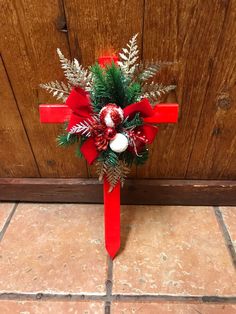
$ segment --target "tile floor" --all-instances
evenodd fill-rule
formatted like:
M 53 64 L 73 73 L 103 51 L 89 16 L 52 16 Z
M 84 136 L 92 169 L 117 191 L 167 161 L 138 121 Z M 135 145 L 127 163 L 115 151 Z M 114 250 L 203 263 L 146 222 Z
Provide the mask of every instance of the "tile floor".
M 103 241 L 103 206 L 91 204 L 70 204 L 0 203 L 0 314 L 45 314 L 49 313 L 62 314 L 94 314 L 98 313 L 129 314 L 137 313 L 146 314 L 198 314 L 232 314 L 236 313 L 236 208 L 227 207 L 139 206 L 122 206 L 121 215 L 122 233 L 120 254 L 112 261 L 107 257 Z

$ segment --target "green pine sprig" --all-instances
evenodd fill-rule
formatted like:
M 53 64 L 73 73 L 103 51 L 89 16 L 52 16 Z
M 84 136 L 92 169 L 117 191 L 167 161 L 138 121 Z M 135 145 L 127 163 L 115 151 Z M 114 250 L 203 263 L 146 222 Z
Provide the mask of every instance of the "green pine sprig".
M 129 83 L 121 69 L 113 62 L 111 65 L 106 66 L 106 68 L 102 68 L 100 65 L 96 64 L 91 68 L 93 75 L 93 85 L 90 92 L 91 99 L 94 112 L 98 113 L 107 103 L 114 103 L 123 108 L 130 104 L 131 104 L 140 100 L 141 94 L 141 85 L 136 82 Z
M 110 98 L 108 92 L 108 88 L 104 71 L 104 68 L 103 70 L 97 62 L 95 65 L 91 67 L 92 76 L 93 82 L 90 92 L 90 96 L 94 112 L 97 113 L 100 111 L 103 106 L 110 102 Z
M 85 136 L 80 136 L 78 140 L 78 143 L 76 147 L 75 154 L 77 157 L 82 158 L 83 156 L 82 152 L 81 151 L 81 147 L 83 144 L 87 139 L 87 137 Z
M 137 155 L 133 152 L 129 151 L 125 151 L 125 152 L 121 154 L 120 159 L 124 161 L 127 165 L 129 167 L 131 167 L 133 164 L 138 165 L 142 165 L 147 161 L 149 154 L 148 148 L 144 147 L 141 152 L 137 153 L 139 154 Z
M 143 121 L 141 117 L 140 118 L 140 113 L 136 113 L 132 120 L 127 119 L 124 121 L 123 126 L 126 129 L 130 129 L 143 125 Z
M 128 167 L 131 167 L 134 161 L 135 157 L 135 155 L 131 152 L 127 150 L 120 155 L 120 159 L 126 163 Z
M 106 67 L 106 75 L 107 91 L 109 95 L 111 103 L 115 103 L 116 104 L 122 108 L 124 108 L 126 104 L 126 96 L 127 86 L 125 78 L 122 72 L 119 67 L 115 66 L 114 61 L 111 65 Z
M 135 155 L 134 162 L 137 165 L 142 165 L 147 161 L 149 154 L 149 152 L 147 148 L 145 146 L 142 151 L 137 154 L 139 155 Z
M 126 92 L 126 104 L 128 105 L 139 101 L 141 96 L 142 91 L 141 86 L 139 83 L 135 82 L 131 84 L 130 83 L 130 87 L 129 85 Z
M 99 158 L 98 156 L 98 161 L 101 162 L 101 161 L 105 163 L 108 166 L 113 166 L 113 167 L 117 166 L 117 165 L 119 161 L 119 155 L 111 150 L 109 147 L 106 151 L 103 151 L 101 152 Z
M 78 143 L 78 139 L 77 135 L 68 133 L 67 132 L 63 132 L 65 133 L 59 135 L 57 138 L 57 142 L 58 146 L 67 147 L 67 146 L 75 144 L 77 141 Z
M 75 149 L 75 155 L 80 158 L 84 157 L 83 156 L 81 149 L 82 144 L 84 143 L 87 138 L 87 137 L 82 135 L 80 136 L 76 135 L 78 134 L 72 134 L 68 132 L 67 133 L 67 129 L 68 123 L 65 123 L 64 128 L 64 132 L 57 137 L 57 145 L 65 148 L 71 145 L 76 144 Z

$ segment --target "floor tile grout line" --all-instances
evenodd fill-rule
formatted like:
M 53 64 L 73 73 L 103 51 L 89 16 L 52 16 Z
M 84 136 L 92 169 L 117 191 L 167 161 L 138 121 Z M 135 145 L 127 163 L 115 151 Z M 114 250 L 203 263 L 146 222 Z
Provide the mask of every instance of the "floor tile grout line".
M 180 302 L 185 303 L 192 302 L 213 303 L 230 303 L 235 304 L 236 302 L 236 296 L 222 297 L 224 296 L 197 296 L 185 295 L 187 296 L 179 295 L 152 295 L 148 294 L 138 295 L 124 295 L 114 294 L 112 297 L 114 302 L 115 301 L 131 301 L 135 302 L 146 301 L 158 302 L 163 301 Z
M 225 242 L 230 254 L 234 266 L 236 269 L 236 252 L 234 248 L 230 234 L 224 220 L 224 218 L 220 209 L 218 206 L 213 206 L 214 210 L 217 220 L 222 232 Z
M 35 301 L 40 300 L 45 301 L 49 300 L 68 301 L 88 301 L 92 300 L 97 301 L 105 301 L 106 299 L 106 295 L 98 294 L 81 294 L 67 293 L 69 294 L 63 293 L 45 293 L 41 292 L 33 293 L 9 292 L 11 293 L 5 292 L 1 293 L 0 294 L 0 300 L 26 300 Z
M 4 236 L 9 225 L 14 214 L 19 203 L 20 202 L 16 202 L 13 207 L 1 231 L 0 232 L 0 242 L 1 242 Z
M 113 277 L 113 261 L 108 254 L 107 263 L 107 272 L 106 289 L 106 300 L 104 308 L 104 313 L 106 314 L 110 314 L 111 312 L 112 295 Z
M 219 303 L 236 304 L 236 296 L 218 296 L 210 295 L 206 296 L 186 295 L 155 295 L 147 294 L 139 295 L 117 294 L 113 294 L 110 299 L 117 302 L 124 301 L 131 301 L 136 302 L 149 301 L 156 302 L 165 301 L 170 302 L 168 301 L 183 303 L 193 302 L 212 303 Z M 45 301 L 51 300 L 70 301 L 107 301 L 107 295 L 92 294 L 88 294 L 84 295 L 80 294 L 68 294 L 36 293 L 4 293 L 0 293 L 0 300 L 14 300 L 21 301 L 25 300 L 38 301 L 36 300 Z

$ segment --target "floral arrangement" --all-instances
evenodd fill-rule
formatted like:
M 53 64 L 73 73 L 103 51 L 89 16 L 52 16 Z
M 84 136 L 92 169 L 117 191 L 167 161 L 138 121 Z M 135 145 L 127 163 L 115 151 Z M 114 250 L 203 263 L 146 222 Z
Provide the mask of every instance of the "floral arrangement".
M 120 52 L 119 57 L 101 58 L 100 62 L 86 69 L 75 59 L 71 61 L 65 58 L 61 51 L 57 50 L 67 83 L 55 81 L 40 85 L 58 99 L 62 99 L 71 111 L 65 130 L 57 139 L 60 146 L 76 145 L 76 152 L 79 157 L 84 156 L 89 164 L 96 163 L 98 175 L 100 180 L 107 178 L 111 192 L 118 182 L 123 184 L 132 164 L 141 165 L 148 159 L 148 147 L 155 138 L 158 128 L 150 123 L 155 123 L 155 104 L 159 102 L 162 95 L 174 89 L 174 85 L 165 86 L 154 81 L 155 76 L 166 63 L 157 62 L 145 64 L 139 61 L 139 53 L 136 34 Z

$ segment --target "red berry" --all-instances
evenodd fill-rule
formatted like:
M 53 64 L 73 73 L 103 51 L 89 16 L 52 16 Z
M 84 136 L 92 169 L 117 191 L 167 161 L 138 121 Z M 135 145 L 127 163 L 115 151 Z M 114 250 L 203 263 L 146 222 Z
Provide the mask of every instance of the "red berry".
M 113 128 L 108 127 L 108 128 L 105 129 L 104 134 L 105 138 L 109 140 L 110 140 L 114 138 L 116 134 L 117 133 L 115 129 Z

